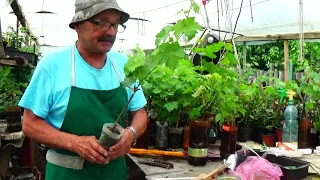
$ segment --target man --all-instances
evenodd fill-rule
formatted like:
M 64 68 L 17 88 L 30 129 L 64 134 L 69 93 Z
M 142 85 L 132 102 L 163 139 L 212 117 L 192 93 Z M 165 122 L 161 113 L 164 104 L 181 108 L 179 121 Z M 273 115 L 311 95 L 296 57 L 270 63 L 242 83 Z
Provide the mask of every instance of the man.
M 126 57 L 116 52 L 111 52 L 110 50 L 115 40 L 117 32 L 121 32 L 125 28 L 124 23 L 129 19 L 129 15 L 120 8 L 115 0 L 75 0 L 75 15 L 69 26 L 77 31 L 78 39 L 74 45 L 42 59 L 38 65 L 19 105 L 25 108 L 23 126 L 23 133 L 50 148 L 46 156 L 48 162 L 46 168 L 46 180 L 58 180 L 62 179 L 75 180 L 98 180 L 102 179 L 115 180 L 126 180 L 126 168 L 124 156 L 129 152 L 130 148 L 137 138 L 145 132 L 147 124 L 147 115 L 143 107 L 147 104 L 142 90 L 137 91 L 127 109 L 132 113 L 132 120 L 130 128 L 125 129 L 118 143 L 108 150 L 102 147 L 98 140 L 104 123 L 114 123 L 131 95 L 131 90 L 120 85 L 124 78 L 124 65 L 127 61 Z M 123 126 L 123 116 L 119 124 Z

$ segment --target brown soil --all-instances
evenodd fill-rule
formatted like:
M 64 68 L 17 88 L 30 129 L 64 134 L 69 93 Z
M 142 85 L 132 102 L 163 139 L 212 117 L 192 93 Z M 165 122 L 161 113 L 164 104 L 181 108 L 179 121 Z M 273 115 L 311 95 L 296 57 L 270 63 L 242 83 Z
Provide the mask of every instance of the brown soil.
M 119 135 L 120 133 L 120 132 L 117 128 L 109 127 L 108 128 L 110 131 Z

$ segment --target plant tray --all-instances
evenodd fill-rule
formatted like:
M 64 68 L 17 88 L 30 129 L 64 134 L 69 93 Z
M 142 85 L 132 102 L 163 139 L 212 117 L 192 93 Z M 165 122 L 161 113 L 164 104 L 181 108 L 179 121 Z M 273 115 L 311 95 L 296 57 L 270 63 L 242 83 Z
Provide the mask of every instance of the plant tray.
M 266 159 L 270 162 L 279 165 L 284 175 L 284 176 L 281 177 L 281 180 L 299 180 L 307 177 L 310 163 L 308 162 L 296 159 L 283 156 L 278 156 L 278 157 L 272 154 L 267 154 Z M 255 154 L 249 150 L 248 149 L 245 156 L 242 149 L 241 151 L 237 151 L 238 158 L 237 159 L 236 167 L 246 160 L 247 156 L 255 156 Z M 262 153 L 264 152 L 256 152 L 260 155 L 264 154 Z
M 30 63 L 35 66 L 37 65 L 38 59 L 38 55 L 34 54 L 35 53 L 21 52 L 15 49 L 7 48 L 5 51 L 5 55 L 8 56 L 12 59 L 17 56 L 23 57 Z

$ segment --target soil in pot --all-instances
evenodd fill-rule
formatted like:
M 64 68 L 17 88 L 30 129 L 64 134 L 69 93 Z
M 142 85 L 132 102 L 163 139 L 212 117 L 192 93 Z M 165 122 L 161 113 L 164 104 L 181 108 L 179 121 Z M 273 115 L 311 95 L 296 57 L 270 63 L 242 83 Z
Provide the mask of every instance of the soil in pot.
M 188 148 L 188 162 L 190 165 L 197 166 L 203 166 L 207 164 L 208 158 L 209 137 L 209 134 L 211 121 L 205 120 L 193 120 L 189 122 L 190 130 L 190 136 Z
M 299 127 L 298 144 L 298 148 L 300 149 L 309 148 L 310 146 L 310 138 L 311 124 L 311 120 L 300 120 L 299 123 Z
M 162 125 L 159 121 L 156 121 L 157 128 L 156 139 L 156 148 L 162 150 L 166 149 L 168 146 L 168 122 L 164 122 Z
M 170 147 L 175 149 L 180 148 L 181 148 L 182 143 L 183 127 L 175 128 L 177 127 L 169 127 L 169 135 Z
M 277 134 L 273 133 L 269 132 L 271 133 L 266 133 L 262 134 L 262 144 L 263 142 L 266 146 L 271 147 L 275 147 L 276 141 L 276 135 Z
M 225 123 L 224 123 L 222 127 L 221 145 L 220 150 L 220 155 L 222 159 L 226 159 L 228 158 L 230 154 L 234 154 L 236 152 L 237 138 L 238 132 L 238 128 L 236 125 L 232 125 Z
M 281 128 L 277 128 L 276 130 L 277 142 L 282 142 L 282 137 L 283 129 Z
M 238 140 L 241 142 L 245 142 L 251 140 L 252 140 L 253 128 L 251 127 L 239 127 L 238 132 L 239 130 L 238 135 Z
M 99 139 L 100 144 L 105 148 L 108 149 L 114 145 L 119 141 L 124 130 L 124 128 L 118 124 L 115 128 L 114 130 L 113 128 L 114 124 L 112 123 L 107 123 L 103 125 L 103 127 L 100 138 Z

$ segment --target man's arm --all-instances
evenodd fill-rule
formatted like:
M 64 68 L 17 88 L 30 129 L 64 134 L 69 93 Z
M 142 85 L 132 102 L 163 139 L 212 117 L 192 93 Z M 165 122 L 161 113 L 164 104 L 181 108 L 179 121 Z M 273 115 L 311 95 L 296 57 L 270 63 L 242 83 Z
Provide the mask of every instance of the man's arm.
M 29 137 L 40 143 L 52 148 L 57 148 L 66 150 L 71 151 L 73 150 L 74 139 L 77 137 L 74 135 L 62 132 L 56 129 L 50 125 L 43 119 L 37 116 L 31 111 L 25 108 L 24 113 L 23 120 L 23 124 L 22 126 L 24 134 Z
M 137 138 L 139 138 L 146 130 L 148 125 L 148 121 L 147 114 L 144 108 L 140 109 L 138 111 L 132 112 L 132 119 L 131 124 L 130 126 L 134 128 L 137 134 Z
M 62 149 L 74 152 L 78 154 L 83 158 L 93 163 L 104 164 L 109 162 L 108 154 L 106 150 L 101 146 L 100 146 L 98 141 L 95 136 L 79 136 L 63 132 L 56 129 L 45 122 L 45 120 L 35 115 L 32 111 L 26 109 L 24 110 L 23 125 L 23 131 L 25 135 L 35 140 L 42 144 L 44 144 L 49 147 L 54 148 Z

